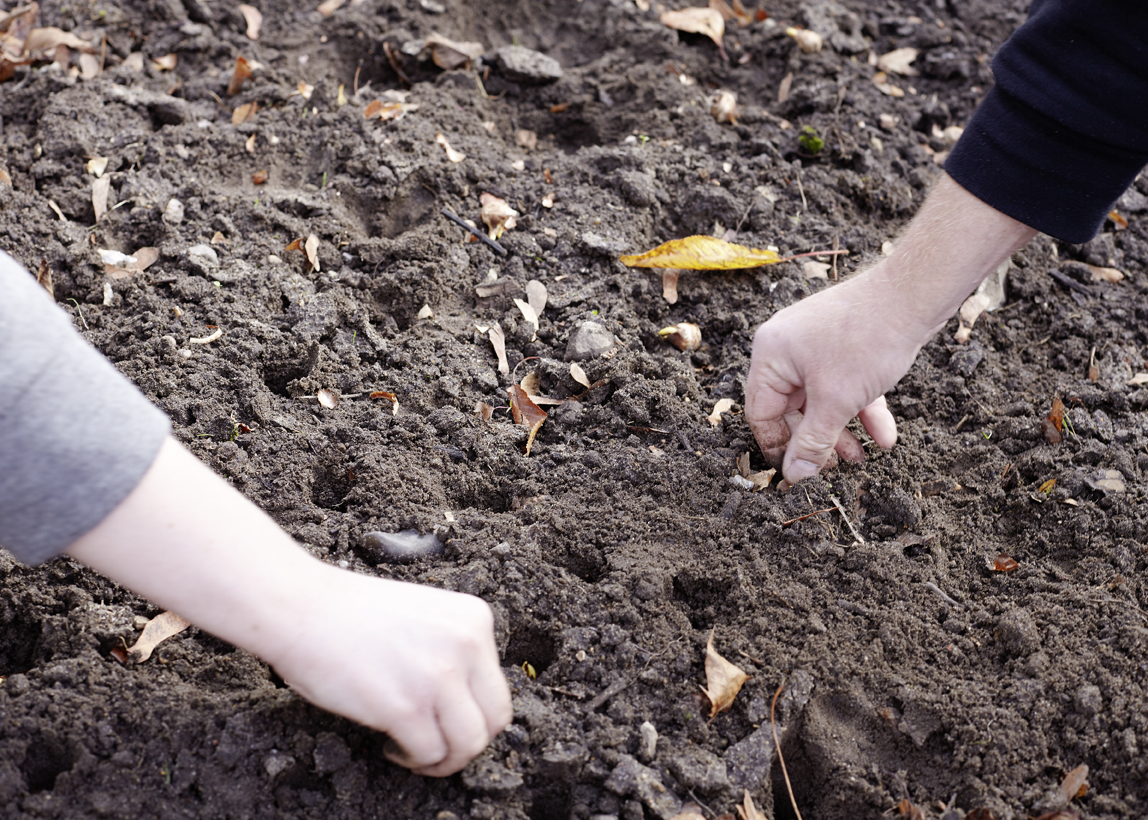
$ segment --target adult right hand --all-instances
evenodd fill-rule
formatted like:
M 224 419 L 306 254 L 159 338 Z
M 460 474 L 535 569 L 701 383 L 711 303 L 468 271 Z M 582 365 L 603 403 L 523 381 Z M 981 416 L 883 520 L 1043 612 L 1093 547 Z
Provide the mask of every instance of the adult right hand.
M 896 426 L 883 397 L 908 370 L 923 344 L 936 333 L 989 273 L 1033 236 L 1036 231 L 985 204 L 943 174 L 891 255 L 868 271 L 780 311 L 756 331 L 746 391 L 746 418 L 765 456 L 780 465 L 785 479 L 791 484 L 814 475 L 826 465 L 835 449 L 845 460 L 862 460 L 862 446 L 844 427 L 856 415 L 877 444 L 889 448 L 896 442 Z

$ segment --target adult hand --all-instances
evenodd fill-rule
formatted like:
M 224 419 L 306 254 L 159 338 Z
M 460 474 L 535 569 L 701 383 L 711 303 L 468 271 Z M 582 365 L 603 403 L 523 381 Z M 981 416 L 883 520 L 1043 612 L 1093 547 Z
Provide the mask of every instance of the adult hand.
M 268 659 L 291 686 L 314 704 L 386 733 L 395 743 L 388 743 L 387 758 L 421 775 L 447 776 L 460 770 L 509 724 L 513 715 L 508 687 L 499 665 L 490 607 L 479 598 L 432 588 L 354 574 L 325 567 L 327 576 L 301 604 L 301 629 L 287 651 Z
M 892 254 L 867 272 L 780 311 L 756 331 L 746 390 L 746 417 L 765 456 L 781 466 L 785 480 L 794 483 L 815 474 L 826 465 L 835 450 L 847 460 L 862 460 L 864 450 L 844 426 L 856 415 L 879 446 L 890 447 L 896 442 L 896 426 L 883 397 L 908 370 L 921 347 L 956 311 L 964 299 L 997 266 L 1032 237 L 1036 231 L 983 203 L 943 174 Z

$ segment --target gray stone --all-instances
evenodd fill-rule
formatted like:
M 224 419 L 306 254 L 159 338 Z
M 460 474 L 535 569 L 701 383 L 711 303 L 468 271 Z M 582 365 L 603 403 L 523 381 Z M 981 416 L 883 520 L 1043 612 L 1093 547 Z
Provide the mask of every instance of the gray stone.
M 648 762 L 654 759 L 656 755 L 658 735 L 656 728 L 651 722 L 647 721 L 639 726 L 640 740 L 638 755 L 643 762 Z
M 199 244 L 191 247 L 186 251 L 190 265 L 199 272 L 209 277 L 213 276 L 219 270 L 219 258 L 217 253 L 209 244 Z
M 543 777 L 556 782 L 564 782 L 572 780 L 580 773 L 584 764 L 589 758 L 589 750 L 581 744 L 562 741 L 550 741 L 543 749 L 539 757 L 539 772 Z
M 295 758 L 288 754 L 273 750 L 263 761 L 263 766 L 266 773 L 269 778 L 273 779 L 284 771 L 294 766 L 295 762 Z
M 1100 712 L 1102 705 L 1102 695 L 1099 687 L 1089 684 L 1080 687 L 1077 691 L 1074 700 L 1074 704 L 1077 712 L 1087 717 L 1092 717 Z
M 583 361 L 601 356 L 613 348 L 615 343 L 613 334 L 608 331 L 603 325 L 592 321 L 587 321 L 580 324 L 570 336 L 566 352 L 566 361 Z
M 954 352 L 950 359 L 950 367 L 958 374 L 965 377 L 971 376 L 979 364 L 987 356 L 984 346 L 974 341 Z
M 563 75 L 563 70 L 557 61 L 539 52 L 519 46 L 511 45 L 499 49 L 494 56 L 495 64 L 500 68 L 502 75 L 513 82 L 524 84 L 543 84 L 559 80 Z
M 723 754 L 728 779 L 739 789 L 747 789 L 756 794 L 761 790 L 770 788 L 770 773 L 776 750 L 771 726 L 766 724 L 761 726 L 739 742 L 729 747 Z
M 604 784 L 605 789 L 621 797 L 635 797 L 658 817 L 664 820 L 669 820 L 680 812 L 681 802 L 662 782 L 657 772 L 643 765 L 629 755 L 622 755 L 620 761 Z
M 1121 197 L 1118 201 L 1118 209 L 1126 213 L 1138 213 L 1148 210 L 1148 198 L 1133 187 L 1130 187 Z
M 729 787 L 730 781 L 725 762 L 713 753 L 696 746 L 688 746 L 671 755 L 667 763 L 670 771 L 685 788 L 706 793 L 714 793 Z
M 316 772 L 321 775 L 325 775 L 338 771 L 350 763 L 351 759 L 351 751 L 343 739 L 334 733 L 326 732 L 318 736 L 313 755 Z
M 609 257 L 617 257 L 627 250 L 626 240 L 619 236 L 608 236 L 592 231 L 586 231 L 580 238 L 582 248 L 588 252 Z
M 1025 609 L 1017 607 L 1000 618 L 996 632 L 997 637 L 1009 653 L 1018 656 L 1027 656 L 1040 648 L 1041 638 L 1033 616 Z

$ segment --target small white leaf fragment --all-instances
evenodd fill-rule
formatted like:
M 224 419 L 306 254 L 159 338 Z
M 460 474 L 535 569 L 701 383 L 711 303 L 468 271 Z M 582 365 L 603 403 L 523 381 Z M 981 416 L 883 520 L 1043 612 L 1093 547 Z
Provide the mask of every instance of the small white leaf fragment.
M 103 299 L 102 304 L 105 306 L 109 306 L 113 303 L 114 294 L 111 283 L 105 281 L 103 287 Z
M 167 611 L 150 620 L 137 640 L 128 650 L 128 654 L 134 656 L 137 663 L 142 663 L 148 660 L 157 646 L 162 642 L 188 628 L 192 623 L 173 612 Z
M 1007 259 L 984 280 L 973 294 L 962 305 L 959 312 L 959 328 L 953 339 L 962 345 L 970 340 L 972 328 L 977 319 L 983 312 L 996 310 L 1004 304 L 1005 285 L 1010 263 Z
M 727 91 L 720 91 L 716 96 L 711 103 L 710 112 L 715 118 L 718 123 L 723 123 L 736 124 L 737 118 L 737 97 L 735 93 Z
M 104 249 L 99 249 L 98 252 L 103 263 L 107 266 L 123 268 L 136 264 L 138 260 L 134 256 L 130 256 L 119 251 Z
M 1117 283 L 1121 281 L 1125 278 L 1125 274 L 1118 269 L 1114 268 L 1091 265 L 1086 265 L 1090 271 L 1092 281 L 1103 281 L 1113 283 Z
M 190 338 L 188 343 L 195 344 L 207 344 L 220 338 L 223 334 L 223 330 L 220 328 L 216 328 L 213 333 L 205 337 Z
M 496 322 L 487 332 L 488 337 L 496 354 L 498 361 L 498 371 L 503 375 L 509 375 L 509 365 L 506 357 L 505 342 L 505 334 L 500 325 Z
M 717 401 L 712 412 L 707 418 L 710 424 L 715 427 L 721 424 L 721 414 L 728 412 L 732 409 L 734 403 L 732 399 L 724 398 Z
M 544 284 L 538 280 L 532 279 L 526 284 L 525 289 L 529 305 L 534 309 L 536 316 L 540 319 L 546 306 L 548 297 L 547 290 Z
M 510 207 L 507 201 L 486 192 L 480 195 L 481 211 L 481 218 L 488 228 L 488 235 L 492 240 L 496 240 L 506 231 L 516 227 L 516 218 L 520 215 L 517 211 Z
M 434 317 L 434 313 L 429 304 L 425 304 L 419 311 L 417 315 L 417 319 L 428 319 Z
M 589 389 L 591 387 L 591 383 L 582 367 L 576 363 L 572 363 L 570 367 L 570 375 L 579 384 Z
M 314 272 L 320 272 L 320 263 L 318 255 L 319 240 L 317 236 L 312 233 L 308 237 L 304 244 L 304 252 Z
M 107 167 L 109 161 L 107 157 L 92 157 L 85 165 L 87 172 L 98 178 L 102 176 Z
M 804 263 L 802 267 L 802 272 L 806 279 L 828 279 L 828 273 L 831 267 L 830 264 L 811 260 Z
M 258 39 L 263 18 L 261 12 L 253 6 L 246 4 L 239 4 L 237 8 L 244 18 L 246 22 L 246 36 L 253 41 Z
M 467 158 L 466 154 L 453 148 L 441 131 L 436 134 L 436 142 L 444 147 L 449 161 L 453 163 L 460 163 Z
M 325 2 L 321 3 L 317 8 L 320 14 L 326 17 L 330 17 L 333 13 L 344 5 L 345 0 L 325 0 Z
M 896 49 L 877 58 L 876 65 L 879 70 L 898 74 L 902 76 L 917 76 L 919 72 L 909 65 L 918 57 L 919 50 L 911 47 L 905 47 Z
M 329 389 L 324 388 L 317 391 L 317 398 L 320 404 L 325 408 L 332 409 L 337 406 L 339 399 L 338 395 Z
M 813 31 L 808 29 L 801 29 L 790 27 L 785 30 L 786 35 L 792 37 L 796 42 L 800 50 L 804 53 L 810 54 L 819 52 L 823 46 L 823 39 L 820 35 Z
M 1137 386 L 1147 384 L 1148 384 L 1148 373 L 1138 373 L 1126 382 L 1127 385 Z
M 92 203 L 96 222 L 99 222 L 107 212 L 107 205 L 110 189 L 111 178 L 108 176 L 101 176 L 93 181 L 92 188 Z
M 515 298 L 514 302 L 519 309 L 527 323 L 533 326 L 535 335 L 539 328 L 539 318 L 534 308 L 528 303 L 520 299 Z

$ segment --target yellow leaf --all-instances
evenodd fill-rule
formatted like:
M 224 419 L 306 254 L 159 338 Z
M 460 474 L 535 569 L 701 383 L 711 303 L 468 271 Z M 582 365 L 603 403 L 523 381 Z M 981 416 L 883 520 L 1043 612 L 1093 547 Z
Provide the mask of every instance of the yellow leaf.
M 671 268 L 697 270 L 728 270 L 758 267 L 782 261 L 780 255 L 774 251 L 751 248 L 704 235 L 699 235 L 669 241 L 643 254 L 619 257 L 622 263 L 630 267 Z
M 707 686 L 701 689 L 711 702 L 711 720 L 719 713 L 730 708 L 743 685 L 749 678 L 748 674 L 721 656 L 713 647 L 714 631 L 712 629 L 707 645 L 705 663 Z

